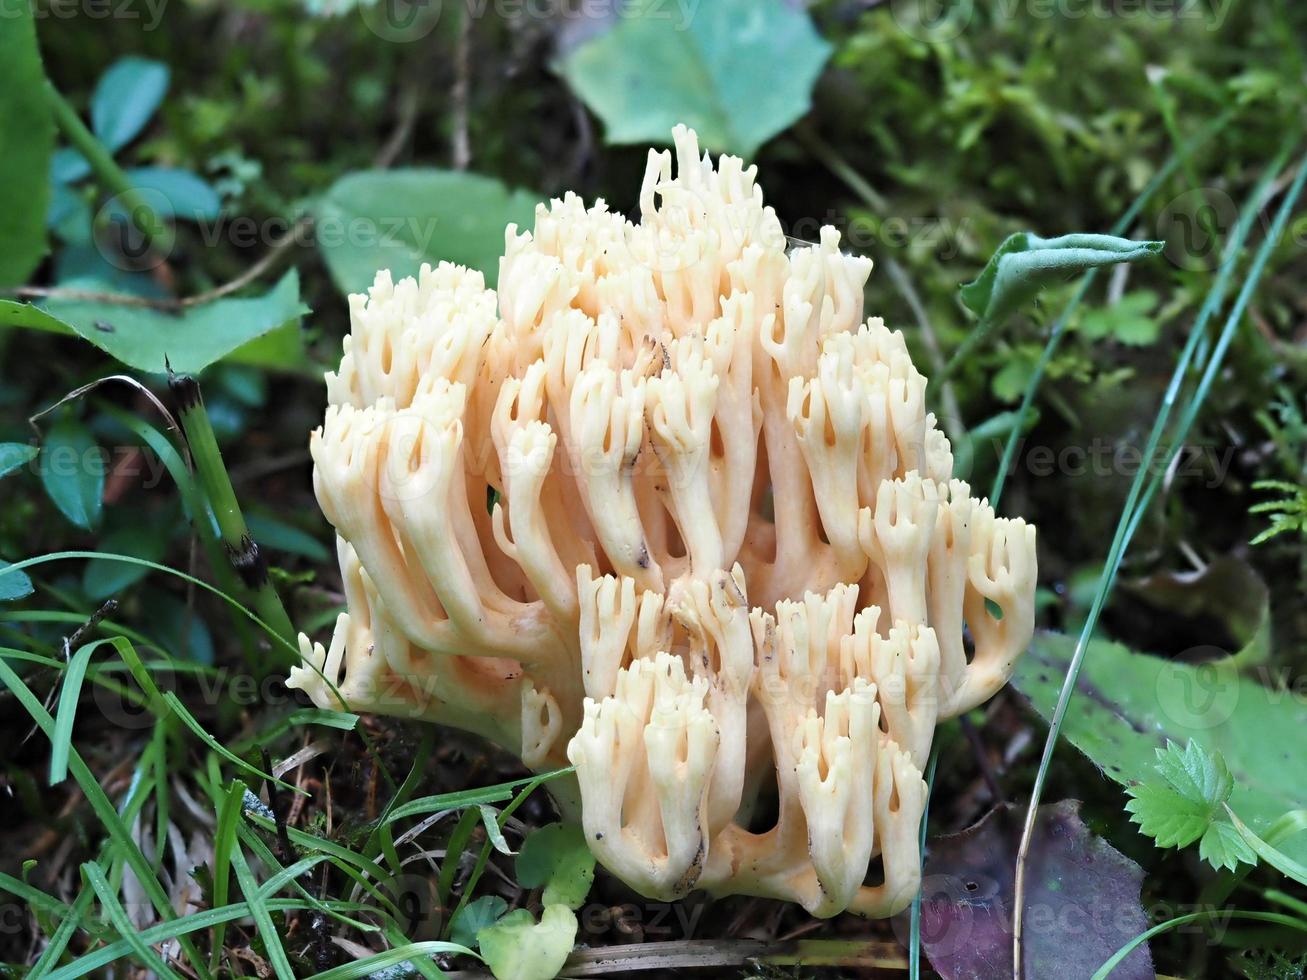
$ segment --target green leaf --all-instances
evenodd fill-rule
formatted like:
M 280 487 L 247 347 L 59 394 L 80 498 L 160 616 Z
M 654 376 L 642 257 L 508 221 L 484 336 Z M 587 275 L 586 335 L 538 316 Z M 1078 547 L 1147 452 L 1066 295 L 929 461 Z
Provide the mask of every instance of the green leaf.
M 4 3 L 3 28 L 0 32 L 0 132 L 6 136 L 0 158 L 0 254 L 0 289 L 24 283 L 47 252 L 46 215 L 50 194 L 49 176 L 54 148 L 54 126 L 44 93 L 45 81 L 30 4 L 24 0 Z
M 493 925 L 480 929 L 476 935 L 482 956 L 497 980 L 551 980 L 559 974 L 573 946 L 578 923 L 575 914 L 563 904 L 545 906 L 540 923 L 536 923 L 528 909 L 515 909 Z
M 63 418 L 53 426 L 44 439 L 40 461 L 41 479 L 47 494 L 64 516 L 76 526 L 88 530 L 95 528 L 100 520 L 105 479 L 104 459 L 92 434 L 86 426 L 73 418 Z
M 1041 288 L 1056 279 L 1068 277 L 1092 268 L 1139 260 L 1158 254 L 1165 243 L 1158 241 L 1134 241 L 1102 234 L 1072 234 L 1044 240 L 1029 231 L 1012 234 L 999 248 L 976 280 L 960 288 L 962 302 L 986 324 L 996 324 L 1036 295 Z
M 92 130 L 112 153 L 137 136 L 155 113 L 169 87 L 169 68 L 162 63 L 135 57 L 125 57 L 116 62 L 101 76 L 91 99 Z
M 0 326 L 19 326 L 51 332 L 78 334 L 129 367 L 154 373 L 164 372 L 166 356 L 175 372 L 195 373 L 226 356 L 284 369 L 299 367 L 290 352 L 297 348 L 298 319 L 309 310 L 300 300 L 297 271 L 288 271 L 271 292 L 259 297 L 224 299 L 191 308 L 179 315 L 142 307 L 65 299 L 48 301 L 46 310 L 29 304 L 0 299 Z M 289 336 L 258 359 L 249 354 L 284 333 Z
M 33 593 L 34 587 L 29 577 L 21 570 L 11 570 L 10 562 L 0 559 L 0 601 L 14 601 L 24 598 Z
M 1144 835 L 1154 838 L 1158 847 L 1184 847 L 1199 839 L 1209 827 L 1212 815 L 1209 807 L 1190 800 L 1173 790 L 1151 783 L 1143 783 L 1126 788 L 1131 797 L 1125 808 Z
M 90 173 L 90 166 L 83 156 L 75 150 L 69 147 L 63 147 L 56 150 L 51 161 L 51 180 L 58 184 L 65 184 L 75 182 Z
M 451 924 L 450 941 L 471 948 L 476 948 L 478 932 L 494 924 L 502 918 L 508 907 L 507 903 L 501 896 L 492 895 L 479 898 L 469 903 L 456 915 Z
M 616 144 L 668 142 L 672 128 L 680 122 L 695 129 L 705 147 L 750 158 L 761 144 L 787 127 L 809 110 L 812 89 L 832 48 L 818 36 L 807 13 L 784 0 L 712 0 L 687 13 L 683 6 L 645 0 L 628 6 L 629 13 L 609 32 L 576 48 L 561 65 L 562 74 L 579 97 L 604 121 L 606 141 Z
M 191 221 L 214 220 L 221 213 L 221 200 L 210 184 L 195 174 L 183 169 L 155 167 L 127 169 L 126 174 L 133 187 L 142 194 L 145 201 L 158 214 Z
M 1091 642 L 1061 734 L 1121 785 L 1157 780 L 1157 750 L 1166 748 L 1166 741 L 1199 743 L 1208 755 L 1220 753 L 1234 783 L 1227 802 L 1259 833 L 1265 835 L 1286 811 L 1307 808 L 1307 757 L 1297 749 L 1307 725 L 1307 705 L 1289 691 L 1265 687 L 1240 673 L 1228 660 L 1194 664 L 1171 661 L 1135 652 L 1104 639 Z M 1019 662 L 1012 683 L 1046 719 L 1053 712 L 1076 639 L 1047 632 L 1036 634 L 1029 651 Z M 1297 861 L 1307 859 L 1306 835 L 1283 845 Z
M 447 260 L 481 271 L 491 287 L 496 281 L 506 225 L 532 226 L 537 196 L 523 190 L 511 190 L 493 178 L 471 173 L 430 169 L 353 172 L 338 180 L 320 201 L 316 213 L 316 241 L 340 290 L 349 293 L 362 292 L 372 285 L 377 271 L 388 268 L 395 279 L 417 274 L 422 264 Z
M 39 454 L 39 447 L 21 443 L 0 443 L 0 479 L 22 468 Z
M 1157 294 L 1148 290 L 1141 290 L 1125 294 L 1114 306 L 1088 311 L 1084 316 L 1078 328 L 1083 335 L 1091 339 L 1113 338 L 1123 344 L 1134 346 L 1145 346 L 1156 341 L 1160 328 L 1156 319 L 1150 315 L 1159 302 Z
M 1217 870 L 1226 869 L 1234 871 L 1240 863 L 1254 865 L 1257 861 L 1257 856 L 1232 823 L 1222 820 L 1211 823 L 1200 842 L 1199 851 L 1200 857 Z
M 1199 742 L 1191 740 L 1183 749 L 1170 740 L 1164 749 L 1158 749 L 1154 775 L 1147 781 L 1127 787 L 1131 799 L 1125 807 L 1144 834 L 1155 839 L 1158 847 L 1185 847 L 1206 834 L 1233 790 L 1233 779 L 1220 753 L 1208 753 Z
M 555 823 L 536 829 L 525 838 L 516 862 L 517 880 L 523 887 L 532 888 L 544 886 L 545 890 L 542 900 L 546 905 L 561 903 L 575 909 L 583 904 L 593 882 L 595 860 L 586 843 L 583 830 L 576 824 Z
M 1195 803 L 1204 803 L 1214 810 L 1228 800 L 1233 788 L 1233 779 L 1220 752 L 1208 753 L 1199 742 L 1192 740 L 1182 749 L 1173 742 L 1168 742 L 1167 748 L 1157 750 L 1158 760 L 1156 767 L 1158 772 L 1174 790 Z

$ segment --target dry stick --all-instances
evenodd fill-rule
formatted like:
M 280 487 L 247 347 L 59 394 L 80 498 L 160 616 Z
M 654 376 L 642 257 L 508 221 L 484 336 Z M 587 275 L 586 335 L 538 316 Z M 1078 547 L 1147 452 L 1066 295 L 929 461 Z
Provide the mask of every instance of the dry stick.
M 453 131 L 451 154 L 453 169 L 461 171 L 468 169 L 471 158 L 470 142 L 468 130 L 469 122 L 468 102 L 469 98 L 469 68 L 472 18 L 470 4 L 464 4 L 460 19 L 454 59 L 455 78 L 450 94 Z
M 250 534 L 223 462 L 216 438 L 206 412 L 198 383 L 191 376 L 174 374 L 169 370 L 169 385 L 179 404 L 180 421 L 190 448 L 196 475 L 212 510 L 231 564 L 253 595 L 254 607 L 259 617 L 293 647 L 296 642 L 296 632 L 269 577 L 266 560 Z

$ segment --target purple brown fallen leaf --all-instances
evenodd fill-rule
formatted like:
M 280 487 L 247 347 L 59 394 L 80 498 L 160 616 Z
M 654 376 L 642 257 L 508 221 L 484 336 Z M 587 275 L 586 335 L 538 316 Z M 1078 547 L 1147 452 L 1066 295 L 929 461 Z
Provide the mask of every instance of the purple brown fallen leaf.
M 1143 869 L 1089 830 L 1079 816 L 1079 801 L 1069 800 L 1041 807 L 1029 858 L 1025 920 L 1024 975 L 1035 980 L 1086 980 L 1119 948 L 1151 925 L 1139 901 Z M 1012 976 L 1012 920 L 1014 868 L 1024 809 L 1004 804 L 961 833 L 930 841 L 923 885 L 921 930 L 923 947 L 932 966 L 946 980 L 995 980 Z M 1113 972 L 1113 980 L 1153 980 L 1155 974 L 1147 945 L 1139 948 Z

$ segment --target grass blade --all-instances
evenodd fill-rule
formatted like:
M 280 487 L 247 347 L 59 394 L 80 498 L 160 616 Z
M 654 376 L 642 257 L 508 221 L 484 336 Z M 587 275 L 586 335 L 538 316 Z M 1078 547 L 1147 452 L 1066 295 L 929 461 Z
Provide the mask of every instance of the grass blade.
M 49 784 L 53 786 L 63 781 L 67 775 L 67 764 L 79 700 L 84 678 L 92 655 L 98 647 L 108 641 L 98 640 L 82 645 L 70 659 L 62 682 L 56 713 L 54 728 L 51 738 L 52 746 L 50 762 Z
M 176 914 L 156 875 L 154 867 L 141 851 L 129 829 L 75 748 L 70 748 L 68 764 L 74 778 L 114 845 L 119 848 L 160 917 L 165 920 L 176 919 Z M 0 682 L 12 692 L 45 735 L 51 737 L 54 731 L 54 721 L 41 703 L 7 663 L 0 659 Z M 200 977 L 209 977 L 206 965 L 193 944 L 187 939 L 181 946 Z
M 297 980 L 270 914 L 265 897 L 254 878 L 241 848 L 237 846 L 231 850 L 231 865 L 263 943 L 267 958 L 278 980 Z
M 103 872 L 95 862 L 88 862 L 82 865 L 83 874 L 98 898 L 102 908 L 119 934 L 129 944 L 140 964 L 166 980 L 181 980 L 180 975 L 170 968 L 152 947 L 143 941 L 136 927 L 131 923 Z

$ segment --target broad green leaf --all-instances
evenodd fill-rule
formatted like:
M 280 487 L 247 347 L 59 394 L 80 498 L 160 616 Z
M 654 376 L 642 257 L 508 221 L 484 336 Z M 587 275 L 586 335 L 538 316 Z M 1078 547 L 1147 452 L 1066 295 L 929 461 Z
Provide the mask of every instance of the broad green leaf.
M 92 130 L 111 152 L 123 146 L 139 134 L 157 110 L 169 86 L 169 68 L 162 63 L 135 57 L 125 57 L 116 62 L 100 77 L 91 100 Z
M 39 452 L 39 447 L 21 443 L 0 443 L 0 479 L 20 469 L 37 456 Z
M 221 212 L 221 200 L 210 184 L 192 172 L 183 169 L 156 167 L 142 167 L 125 171 L 133 187 L 142 193 L 145 201 L 160 215 L 191 221 L 215 220 Z
M 23 570 L 11 570 L 10 563 L 0 558 L 0 601 L 15 601 L 26 597 L 34 592 L 33 583 Z
M 832 48 L 818 36 L 807 13 L 785 0 L 717 0 L 691 7 L 645 0 L 626 6 L 633 9 L 607 33 L 578 47 L 563 62 L 560 70 L 574 91 L 603 120 L 608 143 L 668 143 L 673 126 L 681 122 L 697 131 L 703 146 L 751 158 L 759 146 L 809 111 L 812 89 Z
M 1134 241 L 1102 234 L 1072 234 L 1050 239 L 1041 238 L 1029 232 L 1019 232 L 1007 238 L 991 258 L 978 278 L 960 288 L 961 301 L 986 324 L 995 325 L 1030 299 L 1044 286 L 1060 278 L 1067 278 L 1091 268 L 1136 261 L 1158 254 L 1165 243 L 1158 241 Z
M 1262 836 L 1285 812 L 1307 807 L 1307 758 L 1298 748 L 1307 725 L 1307 705 L 1263 670 L 1256 679 L 1241 675 L 1228 659 L 1192 665 L 1138 653 L 1106 640 L 1092 641 L 1061 734 L 1091 759 L 1111 778 L 1125 786 L 1147 780 L 1155 770 L 1157 752 L 1169 740 L 1179 743 L 1198 742 L 1208 754 L 1221 753 L 1234 784 L 1227 803 Z M 1053 712 L 1076 639 L 1055 633 L 1039 633 L 1018 665 L 1012 683 L 1046 719 Z M 1306 834 L 1283 845 L 1297 861 L 1307 858 Z
M 501 896 L 489 895 L 474 900 L 460 910 L 455 916 L 451 924 L 450 941 L 471 948 L 477 948 L 477 932 L 492 925 L 501 919 L 508 907 L 507 903 Z
M 179 315 L 143 307 L 64 299 L 49 301 L 45 310 L 29 304 L 0 300 L 0 326 L 20 326 L 52 332 L 78 334 L 129 367 L 154 373 L 164 372 L 166 357 L 175 371 L 192 374 L 225 357 L 292 371 L 301 367 L 296 358 L 299 318 L 309 310 L 299 299 L 298 273 L 291 269 L 270 292 L 260 297 L 224 299 L 188 309 Z M 249 353 L 262 349 L 257 358 Z
M 396 280 L 417 274 L 422 264 L 447 260 L 481 271 L 491 287 L 495 284 L 507 224 L 532 227 L 537 196 L 523 190 L 511 190 L 494 178 L 470 173 L 430 169 L 353 172 L 337 181 L 317 205 L 315 238 L 338 287 L 346 293 L 362 292 L 372 285 L 378 270 L 389 269 Z
M 23 284 L 47 252 L 46 216 L 50 195 L 49 177 L 54 146 L 54 126 L 44 92 L 46 83 L 30 6 L 26 0 L 4 0 L 0 33 L 0 131 L 5 137 L 0 158 L 0 251 L 0 288 Z
M 44 438 L 40 460 L 41 479 L 47 494 L 64 516 L 78 527 L 89 530 L 95 528 L 100 520 L 105 479 L 104 458 L 90 430 L 80 422 L 71 418 L 65 418 L 54 424 Z
M 544 886 L 545 890 L 542 900 L 546 905 L 561 903 L 575 909 L 583 904 L 593 882 L 595 860 L 586 843 L 583 830 L 578 825 L 555 823 L 536 829 L 525 838 L 516 863 L 518 882 L 525 887 L 532 888 Z
M 536 924 L 529 910 L 520 908 L 509 913 L 496 923 L 480 930 L 476 935 L 482 956 L 497 980 L 551 980 L 559 974 L 573 946 L 578 924 L 575 914 L 563 904 L 545 906 L 540 922 Z

